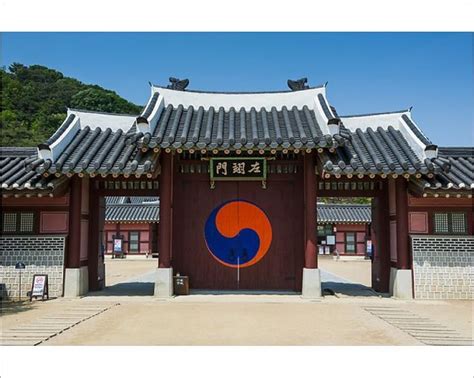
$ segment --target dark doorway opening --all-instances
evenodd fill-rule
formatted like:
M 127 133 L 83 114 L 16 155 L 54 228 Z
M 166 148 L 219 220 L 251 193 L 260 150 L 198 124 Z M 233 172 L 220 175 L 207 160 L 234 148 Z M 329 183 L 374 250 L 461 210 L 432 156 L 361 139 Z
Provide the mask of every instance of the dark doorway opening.
M 91 291 L 89 296 L 150 296 L 154 294 L 155 276 L 158 263 L 157 239 L 158 235 L 157 228 L 159 220 L 159 199 L 155 196 L 119 196 L 101 195 L 99 201 L 104 207 L 104 211 L 99 211 L 98 231 L 98 249 L 97 272 L 98 290 Z

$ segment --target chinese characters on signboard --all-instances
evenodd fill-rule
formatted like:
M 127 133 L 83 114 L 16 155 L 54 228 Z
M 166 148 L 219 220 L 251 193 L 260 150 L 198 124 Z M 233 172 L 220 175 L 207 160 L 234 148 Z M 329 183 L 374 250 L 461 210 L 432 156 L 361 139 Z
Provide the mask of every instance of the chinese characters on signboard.
M 265 158 L 211 158 L 210 163 L 210 168 L 211 180 L 266 180 L 266 162 Z

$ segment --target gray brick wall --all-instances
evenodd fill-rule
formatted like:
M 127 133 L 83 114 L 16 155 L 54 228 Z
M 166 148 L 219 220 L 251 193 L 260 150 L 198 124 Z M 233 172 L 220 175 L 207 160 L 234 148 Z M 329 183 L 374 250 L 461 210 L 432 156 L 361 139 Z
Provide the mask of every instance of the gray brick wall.
M 427 236 L 411 236 L 413 259 L 414 289 L 415 299 L 473 299 L 474 285 L 474 269 L 473 265 L 474 253 L 474 236 L 446 236 L 431 235 Z
M 18 295 L 19 273 L 15 268 L 15 264 L 20 261 L 26 264 L 26 269 L 22 271 L 22 286 L 21 290 L 22 296 L 26 296 L 27 291 L 31 290 L 32 278 L 34 274 L 48 274 L 49 290 L 50 297 L 63 296 L 64 257 L 65 253 L 65 236 L 43 236 L 35 235 L 33 236 L 0 236 L 0 281 L 3 290 L 2 297 L 17 299 Z

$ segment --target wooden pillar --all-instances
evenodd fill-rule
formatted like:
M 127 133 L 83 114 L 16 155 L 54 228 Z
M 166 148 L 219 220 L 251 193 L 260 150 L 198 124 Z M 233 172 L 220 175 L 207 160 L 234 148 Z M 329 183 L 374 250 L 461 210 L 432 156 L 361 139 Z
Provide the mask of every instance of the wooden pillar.
M 304 158 L 304 208 L 305 230 L 305 263 L 304 267 L 308 269 L 314 269 L 318 267 L 317 254 L 317 226 L 316 215 L 317 217 L 316 209 L 317 205 L 316 184 L 316 178 L 314 161 L 314 157 L 313 153 L 305 153 Z
M 98 271 L 99 258 L 102 252 L 101 247 L 100 233 L 103 226 L 103 219 L 101 219 L 101 201 L 101 197 L 95 193 L 94 186 L 95 182 L 91 180 L 89 188 L 89 232 L 88 255 L 88 268 L 89 290 L 99 290 Z
M 398 177 L 395 183 L 396 189 L 396 201 L 397 243 L 397 269 L 411 269 L 411 264 L 409 252 L 408 214 L 408 206 L 407 185 L 407 181 L 402 177 Z
M 372 234 L 373 246 L 372 287 L 379 292 L 389 292 L 390 272 L 390 226 L 389 203 L 388 182 L 384 180 L 382 189 L 377 196 L 373 199 L 372 210 Z
M 68 247 L 67 264 L 66 268 L 80 268 L 80 256 L 81 234 L 81 217 L 82 195 L 82 189 L 81 180 L 82 179 L 75 175 L 70 180 L 70 191 L 69 224 Z
M 159 178 L 160 208 L 160 220 L 158 229 L 159 239 L 159 268 L 170 268 L 171 266 L 172 229 L 172 208 L 173 186 L 173 157 L 171 153 L 167 153 L 161 152 L 161 172 Z

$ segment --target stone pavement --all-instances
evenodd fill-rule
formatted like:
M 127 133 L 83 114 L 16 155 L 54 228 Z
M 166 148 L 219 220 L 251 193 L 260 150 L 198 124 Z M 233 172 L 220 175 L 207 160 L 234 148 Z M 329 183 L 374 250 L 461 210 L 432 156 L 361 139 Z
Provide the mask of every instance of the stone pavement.
M 102 313 L 117 304 L 106 303 L 106 304 L 95 303 L 91 304 L 85 302 L 75 301 L 72 306 L 64 308 L 60 313 L 52 313 L 49 315 L 32 321 L 23 325 L 8 329 L 1 329 L 0 338 L 0 345 L 19 346 L 33 346 L 38 345 L 58 335 L 76 325 Z
M 363 285 L 361 280 L 353 283 L 349 274 L 345 274 L 351 265 L 337 264 L 341 269 L 335 274 L 322 269 L 323 286 L 333 289 L 336 295 L 328 295 L 316 300 L 303 299 L 298 293 L 278 292 L 218 292 L 193 290 L 191 296 L 180 296 L 169 299 L 158 299 L 152 296 L 156 264 L 117 261 L 110 271 L 115 280 L 111 286 L 102 292 L 91 293 L 82 299 L 70 299 L 62 298 L 45 302 L 40 301 L 25 305 L 25 310 L 2 313 L 0 320 L 6 336 L 13 337 L 11 330 L 21 334 L 17 344 L 25 343 L 47 345 L 427 345 L 468 345 L 472 337 L 472 301 L 406 301 L 374 295 L 368 287 Z M 83 309 L 104 306 L 112 306 L 107 310 L 82 322 L 76 309 L 81 305 Z M 38 319 L 44 319 L 44 324 L 34 323 Z M 69 321 L 75 326 L 66 329 Z M 358 264 L 362 271 L 366 265 Z

